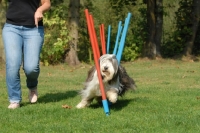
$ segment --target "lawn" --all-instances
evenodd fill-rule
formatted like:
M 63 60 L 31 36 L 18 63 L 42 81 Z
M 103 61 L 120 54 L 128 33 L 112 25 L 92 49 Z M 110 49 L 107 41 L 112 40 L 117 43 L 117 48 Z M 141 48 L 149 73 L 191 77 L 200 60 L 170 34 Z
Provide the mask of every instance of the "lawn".
M 19 132 L 20 133 L 34 132 L 41 133 L 46 132 L 81 133 L 85 132 L 90 133 L 139 133 L 194 133 L 200 132 L 200 62 L 173 60 L 156 60 L 152 61 L 148 60 L 138 60 L 138 61 L 127 63 L 122 63 L 131 77 L 134 79 L 137 85 L 137 92 L 128 91 L 123 97 L 120 97 L 117 103 L 110 106 L 110 115 L 106 116 L 101 105 L 99 105 L 94 101 L 90 107 L 83 109 L 76 109 L 75 106 L 79 103 L 81 99 L 78 92 L 83 86 L 88 70 L 91 66 L 86 64 L 83 64 L 77 68 L 73 68 L 63 64 L 61 65 L 45 67 L 41 65 L 41 73 L 39 79 L 39 83 L 38 87 L 39 91 L 39 96 L 38 103 L 34 104 L 30 104 L 28 101 L 28 90 L 25 84 L 25 77 L 23 71 L 21 70 L 22 99 L 22 104 L 21 108 L 14 110 L 7 109 L 8 103 L 5 79 L 5 71 L 1 64 L 0 69 L 0 111 L 0 132 L 5 133 Z M 69 109 L 65 109 L 61 107 L 66 104 L 72 107 Z

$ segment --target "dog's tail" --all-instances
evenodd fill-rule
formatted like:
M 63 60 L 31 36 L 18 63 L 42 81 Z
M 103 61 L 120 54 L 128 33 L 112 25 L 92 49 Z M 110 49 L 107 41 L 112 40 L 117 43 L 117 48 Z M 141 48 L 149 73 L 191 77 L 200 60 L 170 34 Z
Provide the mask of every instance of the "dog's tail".
M 135 82 L 127 73 L 124 67 L 120 65 L 119 68 L 119 76 L 120 86 L 122 89 L 121 93 L 119 94 L 122 95 L 128 90 L 134 90 L 135 91 L 137 86 L 136 86 Z

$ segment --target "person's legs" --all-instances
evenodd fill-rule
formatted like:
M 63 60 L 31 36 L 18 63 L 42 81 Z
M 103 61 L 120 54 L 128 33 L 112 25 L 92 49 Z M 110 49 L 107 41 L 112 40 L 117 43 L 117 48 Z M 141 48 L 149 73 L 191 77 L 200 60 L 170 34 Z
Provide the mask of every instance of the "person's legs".
M 21 100 L 21 89 L 20 80 L 20 76 L 19 72 L 22 60 L 22 45 L 23 45 L 20 26 L 16 26 L 8 24 L 5 24 L 4 28 L 2 33 L 3 37 L 4 46 L 6 58 L 6 81 L 8 92 L 9 99 L 10 103 L 17 103 L 19 104 Z
M 44 31 L 43 27 L 34 28 L 28 27 L 23 27 L 23 33 L 24 45 L 23 50 L 24 56 L 23 67 L 25 74 L 27 78 L 26 80 L 27 86 L 29 89 L 30 90 L 29 99 L 31 103 L 35 103 L 37 100 L 37 89 L 38 79 L 40 71 L 39 62 L 40 64 L 40 54 L 44 39 Z

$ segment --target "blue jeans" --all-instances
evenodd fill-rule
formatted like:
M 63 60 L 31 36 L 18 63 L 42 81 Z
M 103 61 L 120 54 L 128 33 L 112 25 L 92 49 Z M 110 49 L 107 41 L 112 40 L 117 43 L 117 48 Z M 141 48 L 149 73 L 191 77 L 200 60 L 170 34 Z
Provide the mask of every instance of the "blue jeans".
M 20 72 L 20 68 L 23 63 L 23 69 L 25 73 L 26 77 L 26 83 L 28 88 L 31 89 L 37 87 L 39 74 L 40 73 L 39 62 L 39 58 L 44 39 L 44 31 L 43 26 L 35 27 L 19 26 L 6 23 L 4 26 L 2 33 L 5 52 L 6 58 L 6 81 L 9 99 L 10 102 L 15 102 L 19 103 L 22 100 L 21 95 Z

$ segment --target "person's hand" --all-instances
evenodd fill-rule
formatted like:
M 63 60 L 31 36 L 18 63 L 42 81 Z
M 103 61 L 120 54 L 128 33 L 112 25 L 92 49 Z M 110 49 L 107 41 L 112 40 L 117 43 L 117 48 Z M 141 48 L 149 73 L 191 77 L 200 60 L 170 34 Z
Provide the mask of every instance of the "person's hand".
M 35 12 L 34 19 L 35 19 L 35 23 L 36 27 L 38 27 L 38 23 L 41 19 L 42 21 L 43 15 L 42 11 L 38 10 Z

